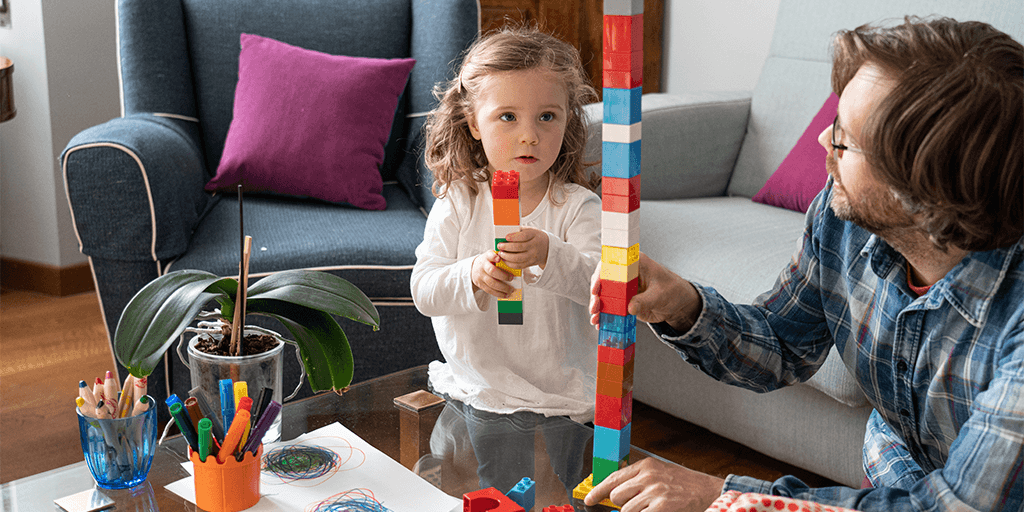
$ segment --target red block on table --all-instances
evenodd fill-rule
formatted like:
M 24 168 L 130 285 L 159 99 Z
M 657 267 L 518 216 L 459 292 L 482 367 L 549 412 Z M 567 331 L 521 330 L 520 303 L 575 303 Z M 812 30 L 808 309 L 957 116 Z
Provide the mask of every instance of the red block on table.
M 509 497 L 492 487 L 463 494 L 463 512 L 525 512 L 523 508 Z
M 570 504 L 559 506 L 550 506 L 542 508 L 542 512 L 574 512 L 574 507 Z
M 601 192 L 602 196 L 606 195 L 625 196 L 640 196 L 641 186 L 641 175 L 639 174 L 631 178 L 622 178 L 603 176 L 601 184 Z
M 602 198 L 602 211 L 624 213 L 628 213 L 638 209 L 640 205 L 640 199 L 638 195 L 630 196 L 608 195 L 603 193 Z
M 604 15 L 603 20 L 603 52 L 613 52 L 630 53 L 643 51 L 643 13 L 630 16 L 618 15 Z
M 598 394 L 596 395 L 595 404 L 595 415 L 594 424 L 598 426 L 619 430 L 631 423 L 632 415 L 632 390 L 623 397 L 616 397 Z

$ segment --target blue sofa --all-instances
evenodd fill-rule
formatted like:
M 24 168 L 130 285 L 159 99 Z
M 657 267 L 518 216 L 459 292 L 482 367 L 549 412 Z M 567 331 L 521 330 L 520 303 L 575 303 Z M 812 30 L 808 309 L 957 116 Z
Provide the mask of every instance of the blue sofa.
M 113 333 L 126 303 L 145 284 L 169 270 L 200 269 L 226 276 L 238 275 L 238 204 L 235 195 L 210 194 L 202 189 L 217 168 L 231 119 L 238 66 L 240 33 L 253 33 L 327 54 L 382 58 L 415 58 L 416 63 L 398 107 L 381 170 L 387 210 L 369 211 L 309 199 L 253 195 L 244 198 L 245 232 L 254 238 L 251 282 L 274 271 L 301 268 L 323 269 L 351 281 L 372 299 L 381 315 L 380 331 L 340 318 L 354 351 L 356 380 L 363 380 L 440 358 L 429 319 L 418 313 L 411 301 L 409 283 L 415 248 L 422 239 L 431 182 L 421 156 L 423 115 L 436 104 L 430 91 L 436 82 L 452 77 L 454 62 L 479 33 L 479 6 L 475 0 L 286 0 L 255 3 L 241 0 L 182 0 L 178 1 L 120 0 L 118 5 L 119 55 L 123 116 L 81 132 L 70 141 L 61 158 L 76 234 L 91 266 L 109 336 Z M 164 369 L 151 375 L 150 391 L 161 401 L 170 391 L 185 397 L 189 388 L 188 369 L 169 350 Z M 297 360 L 286 347 L 285 396 L 294 388 L 300 374 Z M 284 333 L 283 328 L 265 322 L 266 326 Z
M 967 2 L 955 0 L 781 0 L 768 56 L 753 92 L 730 93 L 648 94 L 643 96 L 641 250 L 683 277 L 714 288 L 732 302 L 747 303 L 771 287 L 793 255 L 803 230 L 803 214 L 751 201 L 793 147 L 830 92 L 831 59 L 829 52 L 832 35 L 840 29 L 851 29 L 865 23 L 902 21 L 903 15 L 944 15 L 963 21 L 984 21 L 1024 42 L 1024 5 L 1018 0 Z M 686 364 L 673 349 L 660 342 L 647 327 L 638 327 L 634 398 L 775 458 L 849 486 L 859 486 L 862 480 L 861 449 L 870 405 L 833 349 L 824 367 L 806 383 L 763 395 L 719 383 Z M 589 106 L 592 129 L 587 158 L 600 156 L 601 104 Z

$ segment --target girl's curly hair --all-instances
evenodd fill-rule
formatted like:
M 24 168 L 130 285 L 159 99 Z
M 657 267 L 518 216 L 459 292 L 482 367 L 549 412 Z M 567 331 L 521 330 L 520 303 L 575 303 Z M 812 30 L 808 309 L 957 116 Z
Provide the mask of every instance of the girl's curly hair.
M 425 164 L 431 169 L 434 179 L 432 192 L 436 197 L 443 198 L 451 182 L 462 179 L 475 194 L 478 183 L 490 182 L 490 175 L 482 143 L 472 137 L 468 124 L 485 77 L 496 72 L 526 70 L 541 68 L 552 71 L 565 86 L 568 98 L 567 121 L 561 149 L 550 170 L 553 176 L 553 187 L 573 182 L 595 192 L 600 182 L 600 175 L 586 170 L 592 163 L 583 163 L 587 134 L 587 128 L 583 105 L 597 100 L 597 94 L 583 68 L 578 51 L 571 45 L 532 26 L 503 27 L 482 36 L 465 52 L 459 72 L 451 81 L 439 83 L 432 91 L 440 104 L 429 113 L 425 127 L 426 137 Z

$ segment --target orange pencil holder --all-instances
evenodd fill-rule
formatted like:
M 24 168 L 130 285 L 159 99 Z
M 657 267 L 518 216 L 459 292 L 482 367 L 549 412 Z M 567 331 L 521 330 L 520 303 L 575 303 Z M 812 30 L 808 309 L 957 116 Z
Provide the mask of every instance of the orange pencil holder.
M 218 463 L 216 456 L 209 455 L 205 462 L 201 462 L 198 453 L 189 449 L 189 455 L 194 467 L 194 480 L 196 496 L 196 504 L 201 508 L 210 512 L 237 512 L 254 506 L 260 500 L 260 463 L 264 445 L 260 444 L 255 456 L 250 452 L 246 452 L 241 462 L 230 456 L 223 464 Z

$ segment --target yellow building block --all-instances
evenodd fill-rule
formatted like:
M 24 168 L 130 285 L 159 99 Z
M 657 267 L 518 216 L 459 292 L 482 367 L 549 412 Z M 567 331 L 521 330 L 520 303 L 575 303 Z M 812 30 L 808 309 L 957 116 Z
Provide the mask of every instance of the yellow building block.
M 499 261 L 497 264 L 498 267 L 509 272 L 515 276 L 522 276 L 522 269 L 513 269 L 505 264 L 503 261 Z
M 629 265 L 638 261 L 640 252 L 639 247 L 639 242 L 627 248 L 619 247 L 608 245 L 602 245 L 602 262 L 620 265 Z
M 624 265 L 608 263 L 602 260 L 600 274 L 600 278 L 610 280 L 628 283 L 630 281 L 638 277 L 639 262 L 637 261 L 628 265 Z
M 573 496 L 574 498 L 582 501 L 593 488 L 593 474 L 591 474 L 573 490 Z M 601 504 L 618 510 L 622 507 L 615 505 L 608 497 L 599 503 Z
M 503 301 L 522 301 L 523 294 L 523 290 L 520 288 L 515 288 L 508 298 L 500 299 L 496 300 Z

